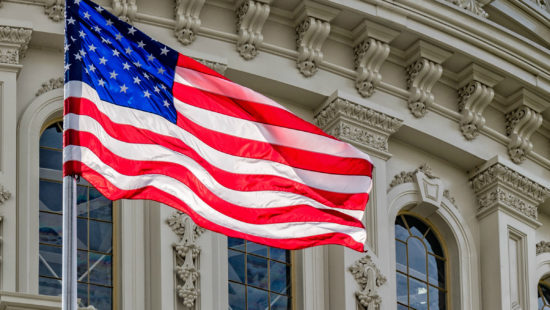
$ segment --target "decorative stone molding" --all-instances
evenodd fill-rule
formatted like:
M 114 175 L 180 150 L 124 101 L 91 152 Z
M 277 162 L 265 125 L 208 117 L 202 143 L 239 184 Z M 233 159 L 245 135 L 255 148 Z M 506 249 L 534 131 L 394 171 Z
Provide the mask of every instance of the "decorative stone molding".
M 52 20 L 56 22 L 62 21 L 64 19 L 65 13 L 65 1 L 61 0 L 45 0 L 44 4 L 45 6 L 45 14 Z
M 540 241 L 540 242 L 536 244 L 536 255 L 539 255 L 543 253 L 550 253 L 550 242 L 544 241 Z
M 303 1 L 295 12 L 298 22 L 296 27 L 297 41 L 296 39 L 298 53 L 297 62 L 297 66 L 300 72 L 306 77 L 311 77 L 318 71 L 318 65 L 323 61 L 323 54 L 321 50 L 324 43 L 330 32 L 330 21 L 341 11 L 339 10 L 313 1 Z
M 430 166 L 429 167 L 427 163 L 424 163 L 418 168 L 413 171 L 408 172 L 404 171 L 400 172 L 399 174 L 395 175 L 389 186 L 389 190 L 390 189 L 398 185 L 406 183 L 411 183 L 415 181 L 414 177 L 417 173 L 418 172 L 422 172 L 429 178 L 433 179 L 437 178 L 439 178 L 434 175 L 432 170 Z
M 452 204 L 455 208 L 458 208 L 456 203 L 456 199 L 455 198 L 451 196 L 450 191 L 447 189 L 446 188 L 443 192 L 443 197 L 447 198 Z
M 64 77 L 59 77 L 57 78 L 52 78 L 50 79 L 46 82 L 42 83 L 41 87 L 35 94 L 37 97 L 47 92 L 56 89 L 65 87 L 64 86 Z
M 523 218 L 529 221 L 536 221 L 538 217 L 537 206 L 544 202 L 550 195 L 550 190 L 525 176 L 498 162 L 497 160 L 492 160 L 485 164 L 485 168 L 480 169 L 471 178 L 470 182 L 478 199 L 479 207 L 478 216 L 482 216 L 486 212 L 498 208 L 511 211 Z
M 488 14 L 483 10 L 483 6 L 493 1 L 494 0 L 445 0 L 452 3 L 463 9 L 467 10 L 481 17 L 487 18 Z
M 476 64 L 471 64 L 464 69 L 458 76 L 460 82 L 459 86 L 458 95 L 459 99 L 458 104 L 458 109 L 461 113 L 460 128 L 461 132 L 467 140 L 472 140 L 478 136 L 485 123 L 485 119 L 482 114 L 484 110 L 491 102 L 494 96 L 494 92 L 493 87 L 504 78 Z
M 380 25 L 366 20 L 353 31 L 356 38 L 354 46 L 354 62 L 356 73 L 356 77 L 355 86 L 359 93 L 364 97 L 370 97 L 374 92 L 375 87 L 379 84 L 382 78 L 379 69 L 388 56 L 390 51 L 389 43 L 400 33 Z
M 11 197 L 11 193 L 4 188 L 4 187 L 0 185 L 0 205 L 1 205 Z
M 402 124 L 402 120 L 360 105 L 337 96 L 333 94 L 326 102 L 315 116 L 315 123 L 326 132 L 342 140 L 353 144 L 369 151 L 369 153 L 384 159 L 388 159 L 392 156 L 388 151 L 388 140 L 389 136 L 398 130 Z
M 238 35 L 237 46 L 237 50 L 241 56 L 246 60 L 250 60 L 257 56 L 259 47 L 263 41 L 262 28 L 269 15 L 270 9 L 269 0 L 244 0 L 236 10 L 237 20 L 237 31 Z
M 0 26 L 0 63 L 7 64 L 19 64 L 19 61 L 24 57 L 30 41 L 32 30 L 30 29 L 13 27 L 9 26 Z
M 190 309 L 195 307 L 195 303 L 199 295 L 199 265 L 201 248 L 198 245 L 197 240 L 204 231 L 204 229 L 196 225 L 187 214 L 177 211 L 167 219 L 167 223 L 178 237 L 179 241 L 173 245 L 176 257 L 176 264 L 175 271 L 177 278 L 176 293 L 185 307 Z
M 222 75 L 224 75 L 227 68 L 227 66 L 226 64 L 208 60 L 197 58 L 193 57 L 193 59 L 197 61 L 215 71 Z
M 174 33 L 177 39 L 184 45 L 189 45 L 196 39 L 201 23 L 200 17 L 199 16 L 205 2 L 205 0 L 176 0 L 175 17 L 175 24 Z
M 407 81 L 407 88 L 410 92 L 408 102 L 408 106 L 414 116 L 418 118 L 422 117 L 427 113 L 427 109 L 434 103 L 434 96 L 431 92 L 431 89 L 441 76 L 443 71 L 441 63 L 448 59 L 452 54 L 436 46 L 421 40 L 419 40 L 406 50 L 406 59 L 414 60 L 406 67 Z
M 379 310 L 382 302 L 382 299 L 378 292 L 379 287 L 386 283 L 387 279 L 382 274 L 380 270 L 373 261 L 369 255 L 363 257 L 354 263 L 349 269 L 361 289 L 355 293 L 359 303 L 364 309 L 373 310 Z
M 136 0 L 113 0 L 112 3 L 113 10 L 113 14 L 125 22 L 132 24 L 136 17 L 137 7 Z

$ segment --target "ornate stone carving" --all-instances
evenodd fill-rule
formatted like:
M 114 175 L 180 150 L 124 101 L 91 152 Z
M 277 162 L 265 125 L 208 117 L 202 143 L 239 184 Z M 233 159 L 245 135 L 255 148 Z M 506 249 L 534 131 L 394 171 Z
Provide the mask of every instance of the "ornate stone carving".
M 58 22 L 64 19 L 65 13 L 65 4 L 63 0 L 45 0 L 44 4 L 45 6 L 45 14 L 51 19 L 56 22 Z
M 32 30 L 24 28 L 19 28 L 7 26 L 0 26 L 0 63 L 9 64 L 19 64 L 20 59 L 24 57 L 26 51 L 31 37 Z
M 413 115 L 418 118 L 423 117 L 427 112 L 427 108 L 434 103 L 434 96 L 431 92 L 431 90 L 436 81 L 441 77 L 442 71 L 442 66 L 424 58 L 421 58 L 411 64 L 406 68 L 407 78 L 407 89 L 411 92 L 408 101 L 408 107 Z
M 135 19 L 137 11 L 137 7 L 136 0 L 113 0 L 112 3 L 113 10 L 113 14 L 125 22 L 132 24 Z
M 476 15 L 486 18 L 488 17 L 488 14 L 483 10 L 483 6 L 493 1 L 494 0 L 445 0 L 452 3 L 458 6 L 463 9 L 470 11 Z
M 379 310 L 382 302 L 382 299 L 378 293 L 378 288 L 384 284 L 387 280 L 385 276 L 382 275 L 379 269 L 368 254 L 367 256 L 363 257 L 354 263 L 349 269 L 349 270 L 353 275 L 361 290 L 356 291 L 356 296 L 359 303 L 364 309 L 373 310 Z
M 222 75 L 224 75 L 227 68 L 227 65 L 222 63 L 217 62 L 203 59 L 197 58 L 192 58 L 194 59 L 202 64 L 219 73 Z
M 462 133 L 467 140 L 471 140 L 479 135 L 479 130 L 485 125 L 485 119 L 482 114 L 482 113 L 486 106 L 491 102 L 494 95 L 493 89 L 477 81 L 472 81 L 458 90 L 459 101 L 458 108 L 462 115 L 460 122 L 460 129 Z
M 330 32 L 330 23 L 311 17 L 307 17 L 296 27 L 297 39 L 297 47 L 298 53 L 297 66 L 300 72 L 306 77 L 311 77 L 318 71 L 318 64 L 322 62 L 323 56 L 321 49 L 323 44 Z
M 511 158 L 515 163 L 519 164 L 523 162 L 528 154 L 532 151 L 533 145 L 530 139 L 531 135 L 541 126 L 543 118 L 541 114 L 527 106 L 522 106 L 506 114 L 506 134 L 510 137 L 510 141 L 508 145 L 508 152 Z
M 0 185 L 0 205 L 1 205 L 11 197 L 11 193 L 4 188 L 4 187 Z
M 455 198 L 451 196 L 450 191 L 447 189 L 446 188 L 443 192 L 443 197 L 447 198 L 452 204 L 455 208 L 457 208 L 456 201 L 456 199 Z
M 237 45 L 237 49 L 240 55 L 246 60 L 250 60 L 257 56 L 259 47 L 263 41 L 262 28 L 269 15 L 270 7 L 266 0 L 246 0 L 241 3 L 236 12 L 237 18 L 237 30 L 238 36 Z
M 328 133 L 338 138 L 361 146 L 384 158 L 392 156 L 388 152 L 388 140 L 389 136 L 398 130 L 402 124 L 402 120 L 393 117 L 349 101 L 343 98 L 331 96 L 320 111 L 316 114 L 315 119 L 316 124 Z
M 201 21 L 199 15 L 206 0 L 176 0 L 175 17 L 176 21 L 174 31 L 175 35 L 180 42 L 185 45 L 191 44 L 195 39 L 201 24 Z
M 63 77 L 59 77 L 57 78 L 52 78 L 50 79 L 46 82 L 42 83 L 41 88 L 36 92 L 35 96 L 39 96 L 45 93 L 54 89 L 63 88 L 64 84 L 64 79 Z
M 540 242 L 536 244 L 536 255 L 539 255 L 543 253 L 550 253 L 550 242 L 544 241 L 540 241 Z
M 196 241 L 204 231 L 204 229 L 196 225 L 187 214 L 178 211 L 174 213 L 167 219 L 167 223 L 178 237 L 179 241 L 173 245 L 176 257 L 176 264 L 175 271 L 177 278 L 176 292 L 184 306 L 188 308 L 194 308 L 197 299 L 199 295 L 199 268 L 200 254 L 201 250 Z
M 374 89 L 380 82 L 382 78 L 381 74 L 379 72 L 380 67 L 387 57 L 389 55 L 390 49 L 388 44 L 371 38 L 368 38 L 354 47 L 356 77 L 355 86 L 359 93 L 364 97 L 369 97 L 374 93 Z
M 517 211 L 528 218 L 536 220 L 538 216 L 536 207 L 546 200 L 550 195 L 550 190 L 537 183 L 504 165 L 500 163 L 496 162 L 481 171 L 476 173 L 471 179 L 471 184 L 478 198 L 480 212 L 495 207 L 502 207 Z
M 404 171 L 400 172 L 399 174 L 395 175 L 389 186 L 390 189 L 398 185 L 405 183 L 410 183 L 415 182 L 414 176 L 415 176 L 418 171 L 423 172 L 427 177 L 432 179 L 437 178 L 433 173 L 433 172 L 430 166 L 426 163 L 424 163 L 418 168 L 413 171 L 408 172 Z

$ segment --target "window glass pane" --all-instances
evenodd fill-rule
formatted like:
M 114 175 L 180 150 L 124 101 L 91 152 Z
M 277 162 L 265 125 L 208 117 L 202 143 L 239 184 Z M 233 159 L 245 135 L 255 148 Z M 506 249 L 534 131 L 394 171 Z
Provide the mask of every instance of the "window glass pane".
M 232 250 L 228 250 L 228 273 L 229 280 L 238 282 L 245 283 L 245 254 L 237 251 Z
M 88 282 L 88 252 L 79 250 L 77 252 L 77 273 L 78 281 Z
M 247 284 L 266 289 L 268 288 L 267 282 L 268 278 L 267 267 L 267 259 L 251 255 L 247 255 Z
M 430 292 L 429 293 L 429 297 L 430 301 L 429 302 L 430 306 L 430 310 L 437 310 L 444 309 L 444 301 L 443 299 L 440 304 L 440 294 L 442 294 L 441 298 L 445 299 L 444 298 L 444 294 L 440 293 L 440 290 L 435 287 L 431 286 L 429 288 Z
M 273 261 L 270 261 L 270 290 L 274 292 L 284 294 L 288 294 L 287 290 L 290 283 L 290 267 L 285 264 Z
M 90 250 L 106 253 L 110 253 L 112 250 L 112 230 L 111 223 L 99 222 L 100 221 L 89 220 L 89 229 L 90 233 L 89 237 L 90 241 Z
M 43 211 L 62 212 L 62 184 L 58 182 L 50 182 L 41 180 L 39 184 L 39 210 Z
M 39 245 L 39 275 L 42 276 L 61 278 L 62 272 L 62 251 L 61 247 L 50 246 L 46 245 Z
M 245 242 L 243 239 L 228 237 L 228 247 L 234 249 L 245 252 Z
M 89 285 L 89 304 L 92 305 L 97 309 L 112 309 L 111 300 L 112 302 L 112 289 L 108 287 L 105 287 L 93 285 Z
M 409 290 L 410 306 L 418 310 L 424 309 L 428 309 L 428 305 L 427 300 L 428 292 L 426 284 L 423 283 L 412 278 L 409 278 Z
M 61 285 L 61 280 L 48 278 L 40 277 L 39 278 L 39 294 L 44 295 L 56 296 L 60 296 L 62 291 Z
M 94 188 L 90 188 L 89 196 L 90 194 L 89 206 L 90 218 L 100 219 L 101 220 L 112 221 L 112 202 L 108 199 L 102 195 Z
M 245 310 L 246 308 L 246 303 L 245 286 L 240 284 L 229 282 L 228 286 L 229 296 L 229 309 L 236 310 Z
M 78 218 L 77 219 L 77 248 L 80 249 L 87 250 L 88 248 L 88 221 L 84 219 Z
M 62 170 L 62 152 L 60 151 L 45 149 L 40 149 L 40 157 L 39 164 L 40 168 L 44 168 L 58 170 Z
M 269 250 L 270 254 L 270 258 L 274 260 L 285 262 L 290 262 L 289 251 L 282 249 L 270 247 Z
M 47 147 L 59 149 L 62 149 L 62 131 L 57 124 L 54 124 L 45 129 L 40 138 L 40 146 L 43 147 Z
M 407 277 L 404 275 L 398 272 L 397 275 L 397 301 L 406 305 L 408 305 L 408 292 Z
M 428 246 L 428 250 L 429 252 L 437 255 L 442 257 L 443 256 L 443 252 L 439 242 L 435 235 L 431 230 L 426 236 L 426 238 Z
M 267 251 L 268 247 L 263 245 L 262 245 L 252 242 L 247 241 L 247 252 L 251 254 L 254 254 L 259 255 L 265 257 L 267 257 Z
M 82 217 L 88 217 L 88 187 L 82 186 L 77 186 L 77 216 Z
M 406 242 L 406 241 L 410 234 L 409 233 L 400 215 L 396 218 L 395 229 L 395 238 L 402 241 Z
M 424 223 L 416 218 L 411 216 L 406 216 L 406 221 L 409 227 L 411 234 L 417 236 L 422 239 L 424 235 L 428 229 L 428 226 Z
M 421 241 L 416 238 L 410 238 L 407 243 L 408 247 L 408 254 L 409 272 L 411 275 L 423 280 L 427 278 L 426 276 L 427 272 L 426 267 L 426 250 L 424 245 Z
M 77 286 L 77 298 L 81 299 L 80 300 L 79 306 L 81 307 L 85 307 L 89 304 L 88 295 L 88 284 L 82 283 L 78 283 Z
M 285 296 L 276 294 L 270 294 L 270 298 L 271 310 L 290 310 L 291 308 L 290 300 Z
M 101 285 L 110 286 L 112 285 L 112 276 L 111 272 L 112 268 L 112 255 L 100 254 L 90 252 L 89 255 L 89 279 L 90 283 L 101 284 Z
M 397 270 L 406 273 L 407 271 L 407 255 L 406 244 L 400 241 L 396 240 L 396 256 Z
M 268 292 L 263 290 L 258 289 L 248 286 L 247 289 L 247 303 L 248 309 L 269 309 L 268 294 Z
M 48 213 L 40 212 L 39 217 L 39 239 L 41 243 L 46 243 L 61 246 L 62 242 L 62 216 L 57 214 L 52 214 Z

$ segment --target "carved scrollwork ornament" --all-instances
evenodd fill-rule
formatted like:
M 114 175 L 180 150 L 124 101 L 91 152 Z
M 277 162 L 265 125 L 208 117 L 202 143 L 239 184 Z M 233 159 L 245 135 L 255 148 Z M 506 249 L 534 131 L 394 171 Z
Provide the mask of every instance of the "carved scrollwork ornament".
M 533 145 L 530 139 L 531 135 L 541 126 L 543 118 L 541 114 L 526 106 L 522 106 L 506 114 L 506 134 L 510 137 L 510 141 L 508 145 L 508 152 L 512 161 L 518 164 L 522 163 L 526 158 L 526 156 L 533 150 Z
M 50 79 L 46 82 L 42 83 L 41 87 L 35 94 L 37 97 L 49 91 L 60 88 L 63 88 L 64 84 L 64 79 L 63 77 L 60 77 L 56 78 L 52 78 Z
M 238 36 L 237 45 L 237 49 L 240 55 L 246 60 L 250 60 L 257 56 L 259 47 L 263 41 L 262 28 L 269 15 L 270 9 L 268 4 L 252 0 L 245 0 L 238 8 L 236 12 L 237 18 L 237 30 Z
M 357 75 L 355 85 L 359 93 L 364 97 L 370 97 L 374 92 L 375 87 L 380 83 L 382 77 L 379 71 L 382 64 L 389 55 L 390 49 L 388 44 L 371 38 L 368 38 L 354 47 L 354 52 L 355 60 L 354 62 Z
M 321 49 L 323 44 L 330 32 L 330 23 L 311 17 L 307 17 L 296 27 L 297 41 L 296 39 L 298 54 L 297 63 L 297 67 L 302 74 L 306 77 L 311 77 L 318 71 L 318 64 L 322 62 L 323 56 Z
M 120 19 L 127 23 L 132 24 L 136 17 L 137 11 L 137 5 L 136 0 L 113 0 L 112 4 L 113 8 L 113 14 L 115 15 Z
M 486 18 L 489 16 L 483 8 L 484 5 L 492 1 L 493 0 L 447 0 L 447 1 L 452 3 L 463 9 L 467 10 L 481 17 Z
M 536 255 L 539 255 L 543 253 L 550 253 L 550 242 L 545 241 L 541 241 L 536 244 Z
M 389 186 L 390 189 L 398 185 L 406 183 L 411 183 L 415 182 L 414 177 L 418 171 L 423 172 L 427 177 L 431 179 L 435 179 L 439 177 L 434 175 L 431 167 L 426 163 L 424 163 L 418 168 L 413 171 L 403 171 L 396 175 L 394 177 Z
M 379 310 L 382 302 L 382 298 L 378 293 L 378 288 L 386 283 L 387 279 L 382 274 L 369 255 L 363 257 L 354 263 L 349 269 L 361 289 L 356 292 L 356 297 L 360 305 L 366 309 L 370 310 L 372 309 Z
M 427 112 L 427 108 L 434 103 L 434 96 L 431 92 L 432 87 L 441 76 L 442 72 L 442 66 L 425 58 L 421 58 L 411 64 L 406 68 L 407 80 L 407 87 L 410 92 L 408 102 L 408 106 L 411 112 L 415 117 L 420 118 L 424 116 Z
M 45 6 L 45 14 L 52 20 L 56 22 L 62 21 L 64 19 L 65 13 L 65 4 L 63 0 L 45 0 L 44 4 Z
M 458 104 L 458 109 L 462 116 L 460 122 L 460 129 L 462 133 L 467 140 L 471 140 L 478 136 L 481 129 L 485 124 L 485 119 L 482 114 L 484 110 L 491 102 L 494 96 L 494 91 L 492 88 L 477 81 L 470 81 L 468 84 L 458 90 L 459 101 Z
M 179 42 L 185 45 L 189 45 L 195 40 L 201 25 L 201 21 L 199 16 L 205 2 L 205 0 L 176 0 L 175 18 L 176 22 L 175 23 L 174 33 Z

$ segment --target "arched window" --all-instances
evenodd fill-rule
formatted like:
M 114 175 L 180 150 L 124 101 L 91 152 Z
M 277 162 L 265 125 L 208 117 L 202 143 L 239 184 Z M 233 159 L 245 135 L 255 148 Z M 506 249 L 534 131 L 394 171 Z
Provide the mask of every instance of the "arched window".
M 550 276 L 539 281 L 538 288 L 538 309 L 541 310 L 550 310 Z
M 228 238 L 228 273 L 229 309 L 234 310 L 250 310 L 254 309 L 271 310 L 283 310 L 292 309 L 291 290 L 291 251 L 266 246 L 236 238 Z
M 412 215 L 404 214 L 397 216 L 395 223 L 397 300 L 397 310 L 411 309 L 442 310 L 447 309 L 447 294 L 445 269 L 446 259 L 444 251 L 435 231 L 427 223 Z
M 77 217 L 78 279 L 78 296 L 81 306 L 93 305 L 98 309 L 112 309 L 113 283 L 113 215 L 112 202 L 103 196 L 82 179 L 77 186 Z M 62 226 L 62 122 L 56 122 L 45 129 L 40 138 L 40 144 L 39 225 L 39 294 L 56 296 L 61 294 Z

